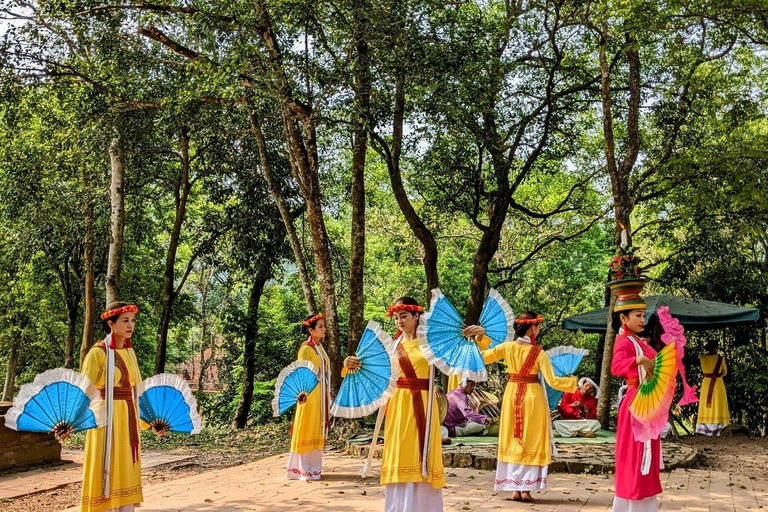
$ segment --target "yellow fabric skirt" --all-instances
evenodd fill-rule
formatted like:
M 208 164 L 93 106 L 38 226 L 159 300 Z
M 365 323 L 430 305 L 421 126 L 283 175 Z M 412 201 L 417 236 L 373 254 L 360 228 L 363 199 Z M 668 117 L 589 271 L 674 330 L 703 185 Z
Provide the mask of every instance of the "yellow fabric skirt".
M 418 430 L 411 391 L 407 389 L 397 389 L 389 401 L 387 407 L 384 431 L 385 442 L 383 450 L 381 476 L 380 480 L 382 484 L 415 482 L 429 482 L 433 488 L 440 489 L 445 485 L 440 428 L 437 401 L 433 398 L 431 429 L 431 438 L 427 463 L 428 467 L 428 477 L 422 477 Z M 421 393 L 426 413 L 428 391 L 418 391 Z
M 322 399 L 321 386 L 318 384 L 312 392 L 307 396 L 307 401 L 302 404 L 297 404 L 296 412 L 294 417 L 290 451 L 299 454 L 324 449 L 324 441 L 322 419 Z
M 536 383 L 528 383 L 523 402 L 523 428 L 522 443 L 514 438 L 515 422 L 514 401 L 519 383 L 509 382 L 506 387 L 503 398 L 500 424 L 498 457 L 500 461 L 522 465 L 530 465 L 543 466 L 551 463 L 551 453 L 548 423 L 549 419 L 548 400 L 540 384 Z
M 143 499 L 141 484 L 141 466 L 140 457 L 134 464 L 130 445 L 129 420 L 127 402 L 115 399 L 114 403 L 112 456 L 111 463 L 111 492 L 108 498 L 102 496 L 102 485 L 104 469 L 104 445 L 106 434 L 106 427 L 89 430 L 85 437 L 83 489 L 80 511 L 85 512 L 98 512 L 123 506 L 142 503 Z

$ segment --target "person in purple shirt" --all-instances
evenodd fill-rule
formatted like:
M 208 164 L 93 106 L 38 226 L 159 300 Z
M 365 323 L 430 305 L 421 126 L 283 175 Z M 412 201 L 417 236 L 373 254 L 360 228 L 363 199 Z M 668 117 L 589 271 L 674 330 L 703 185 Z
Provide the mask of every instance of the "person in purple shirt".
M 471 394 L 475 388 L 475 382 L 467 379 L 463 379 L 460 386 L 447 394 L 448 410 L 444 423 L 451 437 L 474 435 L 483 435 L 487 432 L 486 428 L 489 422 L 488 417 L 473 410 L 468 403 L 467 396 Z

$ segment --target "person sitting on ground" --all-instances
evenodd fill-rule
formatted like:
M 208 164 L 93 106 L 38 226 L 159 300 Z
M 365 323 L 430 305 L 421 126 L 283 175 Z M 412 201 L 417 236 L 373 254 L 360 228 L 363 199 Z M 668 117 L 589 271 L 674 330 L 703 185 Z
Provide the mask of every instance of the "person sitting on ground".
M 488 417 L 473 410 L 468 403 L 468 395 L 472 394 L 475 389 L 475 381 L 469 380 L 465 378 L 461 380 L 461 385 L 447 394 L 448 405 L 448 413 L 445 419 L 444 424 L 447 429 L 450 436 L 452 437 L 474 435 L 484 435 L 489 421 Z
M 553 429 L 558 437 L 595 437 L 595 433 L 600 429 L 601 425 L 596 419 L 597 407 L 597 399 L 600 395 L 600 388 L 591 378 L 583 377 L 578 381 L 579 389 L 572 393 L 564 393 L 558 408 L 562 419 L 553 422 Z

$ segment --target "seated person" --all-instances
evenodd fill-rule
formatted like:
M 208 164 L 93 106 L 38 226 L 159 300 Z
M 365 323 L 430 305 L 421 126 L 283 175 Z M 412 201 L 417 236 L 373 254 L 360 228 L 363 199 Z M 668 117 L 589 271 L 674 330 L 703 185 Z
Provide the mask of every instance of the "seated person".
M 574 393 L 564 393 L 558 408 L 562 419 L 553 421 L 553 428 L 556 436 L 565 437 L 572 437 L 576 436 L 587 437 L 595 437 L 595 433 L 600 429 L 601 425 L 596 419 L 597 405 L 597 399 L 600 395 L 600 388 L 591 379 L 584 377 L 578 381 L 579 389 Z
M 448 393 L 447 397 L 448 403 L 448 411 L 444 423 L 451 437 L 474 435 L 484 435 L 486 432 L 486 427 L 489 422 L 488 417 L 474 411 L 470 406 L 467 397 L 475 390 L 475 382 L 467 379 L 462 379 L 460 386 Z

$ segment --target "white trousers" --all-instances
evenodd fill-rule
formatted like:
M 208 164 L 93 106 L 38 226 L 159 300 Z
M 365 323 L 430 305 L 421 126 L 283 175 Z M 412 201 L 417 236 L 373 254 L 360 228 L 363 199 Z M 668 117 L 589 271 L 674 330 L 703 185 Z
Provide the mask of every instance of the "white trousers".
M 393 483 L 385 485 L 385 501 L 384 512 L 443 512 L 443 502 L 442 489 L 435 489 L 431 484 L 424 482 L 413 483 L 412 481 L 407 483 Z
M 556 436 L 561 437 L 573 437 L 581 434 L 596 433 L 601 427 L 600 422 L 596 420 L 586 419 L 580 419 L 578 420 L 556 420 L 552 422 L 552 425 Z
M 289 457 L 286 478 L 297 480 L 317 480 L 321 479 L 323 450 L 315 450 L 310 452 L 299 454 L 291 452 Z
M 499 491 L 532 491 L 546 488 L 548 466 L 523 465 L 498 461 L 495 481 L 494 490 Z
M 641 500 L 630 500 L 618 497 L 614 497 L 612 512 L 658 512 L 658 505 L 657 496 L 651 496 L 653 497 L 648 497 Z
M 460 437 L 465 436 L 476 435 L 480 435 L 486 432 L 486 426 L 472 421 L 468 421 L 467 425 L 463 427 L 455 427 L 456 435 Z

